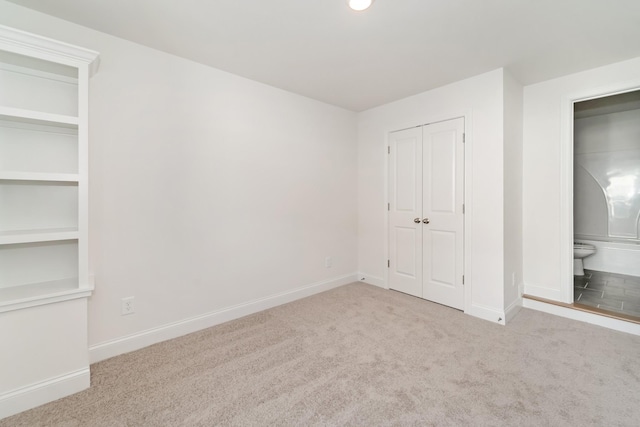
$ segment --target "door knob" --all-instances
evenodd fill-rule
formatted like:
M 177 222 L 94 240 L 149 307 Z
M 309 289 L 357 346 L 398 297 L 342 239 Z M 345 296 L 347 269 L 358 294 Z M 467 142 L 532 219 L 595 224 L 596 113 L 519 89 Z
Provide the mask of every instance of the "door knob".
M 425 218 L 421 221 L 425 224 L 429 224 L 430 222 L 431 221 L 427 218 Z
M 420 224 L 419 223 L 421 222 L 420 218 L 416 218 L 414 219 L 414 223 Z

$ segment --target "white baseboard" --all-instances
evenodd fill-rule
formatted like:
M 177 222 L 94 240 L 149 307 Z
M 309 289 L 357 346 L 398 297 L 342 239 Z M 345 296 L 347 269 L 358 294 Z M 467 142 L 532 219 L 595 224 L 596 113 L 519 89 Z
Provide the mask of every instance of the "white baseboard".
M 584 322 L 618 331 L 640 336 L 640 324 L 633 323 L 595 314 L 551 304 L 545 303 L 540 301 L 524 298 L 523 301 L 523 307 L 532 309 L 563 317 Z
M 48 380 L 17 389 L 0 395 L 0 419 L 8 417 L 27 410 L 73 394 L 89 388 L 90 384 L 90 374 L 89 367 L 81 370 L 52 378 Z
M 472 304 L 469 310 L 465 310 L 465 313 L 479 318 L 503 325 L 505 325 L 505 319 L 506 317 L 504 311 L 497 310 L 492 308 L 479 305 L 475 304 Z
M 505 313 L 505 324 L 509 323 L 517 314 L 520 310 L 522 307 L 523 301 L 522 297 L 519 297 L 514 301 L 506 308 Z
M 359 272 L 358 275 L 358 280 L 364 283 L 380 287 L 384 289 L 388 289 L 383 278 L 380 278 L 363 272 Z
M 356 273 L 347 275 L 303 286 L 296 289 L 225 308 L 201 315 L 143 331 L 116 339 L 94 345 L 89 347 L 89 356 L 91 364 L 122 354 L 143 348 L 147 346 L 171 339 L 236 319 L 322 292 L 357 281 L 358 277 Z

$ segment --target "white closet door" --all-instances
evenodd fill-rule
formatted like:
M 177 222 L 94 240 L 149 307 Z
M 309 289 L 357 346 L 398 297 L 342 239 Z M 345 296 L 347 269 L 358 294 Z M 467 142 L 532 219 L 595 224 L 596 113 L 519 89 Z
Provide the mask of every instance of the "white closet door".
M 423 128 L 423 215 L 425 219 L 423 226 L 423 298 L 458 309 L 463 309 L 464 303 L 463 272 L 464 219 L 463 214 L 464 174 L 464 147 L 463 143 L 464 119 L 460 118 L 428 125 Z
M 390 247 L 389 288 L 462 310 L 464 303 L 463 270 L 464 228 L 463 206 L 464 188 L 464 147 L 463 143 L 464 119 L 461 118 L 391 133 L 389 140 L 390 149 L 389 158 L 389 241 Z
M 390 178 L 389 185 L 390 196 L 389 217 L 390 260 L 389 271 L 389 288 L 422 298 L 422 229 L 422 129 L 418 127 L 396 132 L 390 133 L 389 174 Z

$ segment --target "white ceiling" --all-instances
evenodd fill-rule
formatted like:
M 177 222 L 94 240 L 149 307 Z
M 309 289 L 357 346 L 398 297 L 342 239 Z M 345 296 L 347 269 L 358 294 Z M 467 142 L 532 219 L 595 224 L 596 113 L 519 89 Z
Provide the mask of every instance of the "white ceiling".
M 375 0 L 373 6 L 365 12 L 352 12 L 342 0 L 9 0 L 15 3 L 110 34 L 280 88 L 355 111 L 360 111 L 501 67 L 506 67 L 524 85 L 622 60 L 640 56 L 640 0 Z

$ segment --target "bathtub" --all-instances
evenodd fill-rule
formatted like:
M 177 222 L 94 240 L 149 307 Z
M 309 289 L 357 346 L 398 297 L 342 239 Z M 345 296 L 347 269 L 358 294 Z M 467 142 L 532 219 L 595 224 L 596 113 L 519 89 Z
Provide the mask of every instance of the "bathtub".
M 596 247 L 596 253 L 584 259 L 584 269 L 593 270 L 635 276 L 640 276 L 640 243 L 635 243 L 611 242 L 580 239 L 576 238 L 575 242 L 591 244 Z

